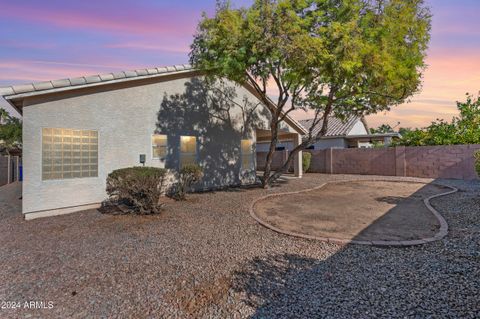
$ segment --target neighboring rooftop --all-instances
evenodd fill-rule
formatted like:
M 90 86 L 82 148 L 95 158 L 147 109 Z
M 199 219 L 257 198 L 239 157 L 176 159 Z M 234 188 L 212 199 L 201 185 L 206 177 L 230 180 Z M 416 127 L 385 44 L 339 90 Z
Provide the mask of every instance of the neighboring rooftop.
M 353 127 L 358 121 L 362 121 L 362 118 L 352 115 L 343 121 L 335 116 L 329 116 L 326 135 L 325 133 L 324 137 L 331 136 L 345 136 L 351 131 Z M 304 120 L 299 120 L 300 124 L 308 131 L 313 124 L 314 119 L 308 119 Z M 323 120 L 320 120 L 318 124 L 314 128 L 312 132 L 313 136 L 317 135 L 321 129 L 323 125 Z

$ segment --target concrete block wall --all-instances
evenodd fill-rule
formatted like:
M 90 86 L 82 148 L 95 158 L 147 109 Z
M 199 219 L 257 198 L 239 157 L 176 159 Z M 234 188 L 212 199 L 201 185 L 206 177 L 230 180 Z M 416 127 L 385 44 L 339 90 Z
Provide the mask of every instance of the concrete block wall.
M 0 186 L 2 186 L 15 181 L 19 181 L 19 165 L 21 165 L 21 158 L 17 156 L 0 156 Z
M 8 176 L 8 157 L 6 156 L 0 156 L 0 186 L 7 184 L 8 184 L 9 181 Z
M 480 145 L 476 144 L 474 145 L 458 145 L 436 146 L 412 147 L 405 147 L 406 176 L 433 178 L 446 178 L 465 179 L 469 180 L 478 178 L 474 168 L 474 152 L 480 149 Z
M 309 172 L 320 172 L 325 173 L 326 171 L 327 157 L 329 152 L 328 148 L 327 150 L 312 150 L 304 151 L 312 154 L 312 155 L 310 167 L 308 171 Z
M 286 161 L 288 157 L 288 150 L 285 150 L 281 151 L 276 151 L 273 156 L 272 165 L 272 169 L 275 170 L 280 168 Z M 257 159 L 257 169 L 258 169 L 262 170 L 265 165 L 266 159 L 268 152 L 258 152 L 256 153 Z
M 313 155 L 309 171 L 314 173 L 376 175 L 385 176 L 402 176 L 432 178 L 477 179 L 477 175 L 474 166 L 474 152 L 480 149 L 480 145 L 470 145 L 429 146 L 415 147 L 404 147 L 357 149 L 344 149 L 306 150 Z M 288 155 L 287 151 L 275 152 L 273 169 L 280 167 L 282 160 L 286 160 Z M 260 170 L 265 162 L 266 153 L 257 153 L 257 166 Z
M 331 173 L 336 174 L 350 174 L 373 175 L 391 176 L 396 174 L 395 157 L 394 149 L 384 148 L 379 149 L 332 149 L 332 166 Z

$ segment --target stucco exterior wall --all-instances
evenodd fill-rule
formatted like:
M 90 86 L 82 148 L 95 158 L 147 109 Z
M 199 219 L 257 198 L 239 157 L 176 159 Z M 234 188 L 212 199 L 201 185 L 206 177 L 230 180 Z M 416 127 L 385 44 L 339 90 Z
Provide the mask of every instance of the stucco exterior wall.
M 331 148 L 347 148 L 348 146 L 346 140 L 342 138 L 333 138 L 331 139 L 327 139 L 319 140 L 314 144 L 315 150 L 319 150 Z M 294 143 L 291 141 L 280 141 L 277 143 L 277 147 L 285 147 L 285 150 L 290 151 L 294 149 Z M 269 142 L 263 142 L 257 144 L 257 149 L 256 147 L 257 152 L 268 152 L 270 146 Z
M 358 120 L 354 125 L 347 135 L 363 135 L 368 134 L 368 132 L 364 125 L 362 121 Z
M 180 135 L 197 136 L 197 162 L 204 167 L 205 173 L 204 183 L 199 187 L 206 188 L 252 182 L 255 170 L 244 172 L 241 167 L 240 154 L 240 139 L 245 138 L 255 139 L 255 127 L 266 127 L 266 110 L 263 105 L 255 109 L 255 114 L 247 124 L 243 120 L 241 108 L 237 104 L 224 102 L 221 98 L 226 93 L 237 103 L 244 106 L 244 110 L 256 105 L 260 102 L 243 87 L 234 86 L 229 82 L 231 90 L 218 86 L 214 91 L 207 91 L 201 77 L 186 78 L 178 77 L 161 82 L 150 80 L 142 80 L 132 83 L 73 91 L 29 98 L 24 101 L 23 127 L 24 171 L 23 196 L 23 213 L 43 211 L 102 202 L 106 197 L 105 189 L 107 175 L 115 169 L 139 165 L 139 154 L 146 154 L 146 166 L 163 167 L 174 170 L 178 169 Z M 66 128 L 98 131 L 98 177 L 66 179 L 62 180 L 42 180 L 42 128 Z M 168 134 L 168 157 L 164 160 L 152 159 L 151 137 L 153 133 Z M 245 97 L 251 105 L 245 104 Z
M 342 138 L 333 138 L 329 139 L 321 139 L 316 141 L 314 145 L 314 149 L 317 150 L 327 149 L 332 148 L 347 148 L 348 146 L 346 140 Z
M 256 144 L 256 151 L 259 152 L 269 152 L 270 142 L 261 142 Z M 277 144 L 277 148 L 281 147 L 285 147 L 285 150 L 291 151 L 294 147 L 294 145 L 293 141 L 279 141 Z

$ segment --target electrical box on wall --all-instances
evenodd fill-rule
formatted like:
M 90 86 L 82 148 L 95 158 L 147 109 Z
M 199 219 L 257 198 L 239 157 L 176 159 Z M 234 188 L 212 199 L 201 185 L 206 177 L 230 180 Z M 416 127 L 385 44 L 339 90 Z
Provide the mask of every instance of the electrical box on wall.
M 146 161 L 146 155 L 144 154 L 140 154 L 139 159 L 140 163 L 143 165 L 145 165 Z

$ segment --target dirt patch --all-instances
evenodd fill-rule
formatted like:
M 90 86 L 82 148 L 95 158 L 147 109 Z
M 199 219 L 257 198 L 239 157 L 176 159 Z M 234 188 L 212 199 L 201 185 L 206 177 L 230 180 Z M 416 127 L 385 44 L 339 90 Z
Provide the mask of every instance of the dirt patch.
M 187 278 L 179 278 L 174 285 L 180 289 L 166 296 L 167 301 L 168 300 L 190 316 L 195 317 L 202 315 L 202 311 L 214 304 L 218 305 L 224 303 L 227 297 L 228 291 L 231 286 L 231 278 L 224 276 L 221 278 L 207 282 L 197 282 L 193 277 Z
M 255 207 L 255 212 L 258 217 L 274 227 L 288 232 L 312 236 L 361 241 L 394 241 L 413 240 L 428 237 L 433 237 L 440 227 L 438 220 L 424 205 L 423 200 L 430 196 L 448 191 L 450 189 L 438 185 L 407 182 L 381 181 L 355 181 L 329 184 L 322 188 L 307 192 L 276 197 L 272 197 L 257 203 Z

